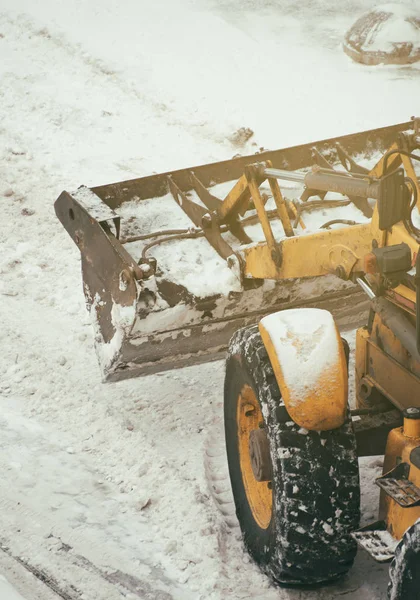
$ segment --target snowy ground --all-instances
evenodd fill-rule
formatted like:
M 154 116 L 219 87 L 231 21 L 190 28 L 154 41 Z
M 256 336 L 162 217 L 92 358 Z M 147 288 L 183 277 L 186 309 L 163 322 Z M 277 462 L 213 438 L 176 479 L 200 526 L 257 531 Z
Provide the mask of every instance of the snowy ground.
M 420 69 L 368 68 L 352 64 L 339 48 L 344 32 L 356 15 L 375 4 L 369 0 L 349 0 L 333 5 L 325 1 L 180 0 L 151 2 L 28 0 L 2 0 L 0 11 L 0 198 L 3 217 L 0 224 L 0 291 L 1 417 L 0 570 L 27 600 L 142 598 L 150 600 L 263 598 L 268 600 L 385 598 L 387 571 L 360 554 L 350 575 L 338 584 L 318 591 L 274 590 L 244 553 L 228 504 L 224 516 L 211 495 L 206 474 L 217 463 L 224 469 L 221 423 L 222 362 L 106 386 L 101 383 L 82 293 L 78 251 L 54 216 L 53 201 L 63 189 L 94 185 L 230 157 L 239 151 L 228 139 L 238 127 L 251 127 L 256 134 L 240 152 L 274 148 L 407 120 L 417 109 Z M 364 520 L 375 518 L 376 489 L 367 484 L 364 499 Z M 380 471 L 380 460 L 370 459 L 362 462 L 362 478 L 366 484 Z

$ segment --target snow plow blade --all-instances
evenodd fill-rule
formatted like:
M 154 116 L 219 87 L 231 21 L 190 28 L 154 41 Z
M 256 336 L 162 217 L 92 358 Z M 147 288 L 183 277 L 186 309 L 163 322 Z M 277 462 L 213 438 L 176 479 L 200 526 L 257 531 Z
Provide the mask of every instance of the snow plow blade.
M 281 274 L 281 240 L 286 236 L 297 236 L 305 227 L 305 219 L 316 212 L 330 211 L 330 216 L 339 216 L 343 206 L 350 206 L 358 221 L 367 222 L 372 214 L 366 195 L 349 194 L 348 198 L 326 197 L 327 188 L 309 189 L 303 175 L 316 163 L 318 181 L 340 163 L 346 170 L 337 172 L 359 184 L 380 156 L 413 126 L 413 121 L 387 127 L 283 149 L 92 188 L 82 187 L 73 193 L 63 192 L 55 202 L 55 213 L 81 252 L 84 292 L 95 329 L 95 344 L 104 379 L 113 381 L 223 358 L 230 338 L 238 328 L 254 324 L 271 312 L 298 306 L 325 308 L 331 311 L 338 323 L 356 327 L 366 316 L 368 305 L 364 294 L 345 277 L 322 271 L 323 277 L 307 278 L 303 266 L 293 280 Z M 255 246 L 269 252 L 279 276 L 253 276 L 245 269 L 241 253 Z M 281 171 L 290 182 L 280 188 L 273 183 L 272 175 Z M 334 223 L 351 224 L 348 219 L 336 218 L 324 224 L 324 231 Z M 311 232 L 323 227 L 315 220 L 308 225 Z M 413 135 L 418 135 L 418 125 L 415 121 Z M 270 185 L 260 190 L 266 178 Z M 276 232 L 276 222 L 283 228 Z

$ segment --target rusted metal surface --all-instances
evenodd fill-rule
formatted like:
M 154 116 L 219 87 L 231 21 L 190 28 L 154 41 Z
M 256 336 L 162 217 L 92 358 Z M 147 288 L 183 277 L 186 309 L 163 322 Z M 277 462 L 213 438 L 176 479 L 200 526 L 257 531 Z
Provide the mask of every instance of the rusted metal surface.
M 123 307 L 131 306 L 135 304 L 137 296 L 136 280 L 142 279 L 144 274 L 142 270 L 127 251 L 123 247 L 107 227 L 108 217 L 112 218 L 112 214 L 101 213 L 107 220 L 101 224 L 92 217 L 82 205 L 66 192 L 63 192 L 55 203 L 56 214 L 80 250 L 82 258 L 82 271 L 85 295 L 89 308 L 94 304 L 97 315 L 97 319 L 104 342 L 108 343 L 115 334 L 115 329 L 112 319 L 112 308 L 115 303 Z
M 403 366 L 391 358 L 374 344 L 369 344 L 368 354 L 369 362 L 369 370 L 370 376 L 376 388 L 396 406 L 402 410 L 410 405 L 420 403 L 420 380 Z
M 252 469 L 255 479 L 260 482 L 265 481 L 270 481 L 272 478 L 272 468 L 269 445 L 267 434 L 264 428 L 258 428 L 260 429 L 255 429 L 250 432 L 249 441 L 249 450 Z
M 222 258 L 226 259 L 233 254 L 233 250 L 221 235 L 219 224 L 216 219 L 214 213 L 210 213 L 196 203 L 190 200 L 169 177 L 168 182 L 169 187 L 174 199 L 183 211 L 188 215 L 191 220 L 197 227 L 201 227 L 205 236 L 209 242 Z
M 271 292 L 270 299 L 266 298 L 263 308 L 249 312 L 235 313 L 226 318 L 206 320 L 191 325 L 153 333 L 149 335 L 134 334 L 125 340 L 118 359 L 105 375 L 106 381 L 116 381 L 129 378 L 221 359 L 225 356 L 229 340 L 239 328 L 257 324 L 262 317 L 275 311 L 301 307 L 324 308 L 332 313 L 339 327 L 346 329 L 353 329 L 365 323 L 367 319 L 369 304 L 364 294 L 356 287 L 332 293 L 327 293 L 317 298 L 296 300 L 291 302 L 281 298 L 281 284 L 277 284 L 278 297 L 276 301 L 275 290 Z M 252 295 L 252 290 L 247 293 Z
M 89 216 L 100 223 L 111 222 L 114 224 L 117 238 L 119 237 L 120 227 L 120 216 L 106 204 L 102 200 L 99 196 L 95 194 L 92 190 L 85 186 L 80 186 L 72 195 L 73 199 L 89 214 Z M 74 221 L 74 213 L 70 212 L 73 210 L 70 206 L 69 211 L 69 215 L 70 221 Z
M 226 228 L 243 244 L 247 244 L 253 242 L 245 232 L 241 223 L 240 223 L 238 215 L 227 215 L 223 216 L 222 211 L 224 203 L 218 198 L 209 192 L 192 171 L 191 178 L 193 188 L 205 206 L 212 212 L 216 213 L 217 219 L 217 223 L 226 224 Z

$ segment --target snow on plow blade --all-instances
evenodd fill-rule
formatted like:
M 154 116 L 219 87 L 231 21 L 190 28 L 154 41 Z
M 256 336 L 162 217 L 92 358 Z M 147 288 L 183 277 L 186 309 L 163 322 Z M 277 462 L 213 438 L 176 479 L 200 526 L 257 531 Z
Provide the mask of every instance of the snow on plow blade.
M 301 233 L 341 224 L 363 223 L 369 220 L 371 209 L 365 197 L 328 195 L 321 189 L 309 189 L 303 175 L 316 162 L 319 177 L 340 162 L 355 180 L 360 181 L 381 154 L 414 125 L 408 122 L 383 128 L 298 146 L 92 188 L 81 187 L 74 193 L 62 192 L 55 204 L 56 214 L 81 252 L 84 292 L 95 329 L 95 342 L 104 380 L 116 380 L 223 358 L 229 339 L 238 328 L 255 323 L 271 312 L 302 305 L 329 309 L 338 321 L 360 320 L 360 314 L 367 310 L 365 296 L 352 284 L 326 272 L 324 277 L 302 279 L 306 274 L 303 266 L 293 280 L 283 276 L 252 277 L 245 269 L 241 253 L 255 246 L 266 246 L 279 274 L 281 262 L 281 239 Z M 269 177 L 277 169 L 286 174 L 287 183 L 277 188 Z M 353 158 L 366 165 L 360 167 Z

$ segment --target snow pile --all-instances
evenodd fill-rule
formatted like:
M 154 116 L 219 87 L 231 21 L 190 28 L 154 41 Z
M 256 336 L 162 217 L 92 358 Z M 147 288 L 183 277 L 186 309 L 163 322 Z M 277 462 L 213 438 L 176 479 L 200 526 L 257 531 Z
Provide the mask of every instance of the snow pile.
M 295 406 L 302 400 L 306 399 L 309 393 L 314 394 L 318 389 L 326 371 L 336 363 L 338 355 L 338 339 L 334 321 L 329 311 L 318 309 L 292 309 L 275 313 L 263 318 L 260 322 L 269 334 L 277 354 L 286 386 L 290 391 L 290 405 Z
M 111 315 L 111 321 L 115 331 L 112 338 L 107 343 L 103 338 L 98 318 L 98 310 L 100 312 L 104 303 L 97 293 L 90 307 L 90 314 L 92 323 L 95 333 L 95 343 L 97 354 L 102 371 L 105 372 L 109 369 L 119 354 L 125 336 L 129 334 L 135 321 L 136 315 L 136 299 L 131 305 L 123 306 L 112 300 Z
M 0 575 L 0 596 L 1 600 L 24 600 L 23 596 L 20 595 L 10 584 L 4 576 Z
M 228 297 L 229 292 L 242 290 L 240 282 L 232 270 L 228 268 L 225 260 L 220 257 L 206 239 L 202 238 L 169 241 L 155 246 L 148 252 L 147 256 L 156 258 L 160 273 L 168 280 L 184 286 L 190 293 L 199 298 L 203 298 L 216 294 L 222 294 Z M 145 200 L 134 199 L 124 203 L 117 209 L 117 213 L 122 217 L 122 237 L 128 237 L 133 235 L 146 234 L 158 231 L 177 229 L 189 230 L 195 225 L 174 200 L 170 193 L 164 196 Z M 140 258 L 142 248 L 152 240 L 141 242 L 129 243 L 126 247 L 135 259 Z
M 409 64 L 420 60 L 420 11 L 416 8 L 393 3 L 389 3 L 377 7 L 361 16 L 346 34 L 343 47 L 346 53 L 358 62 L 371 65 L 383 63 L 394 64 Z

